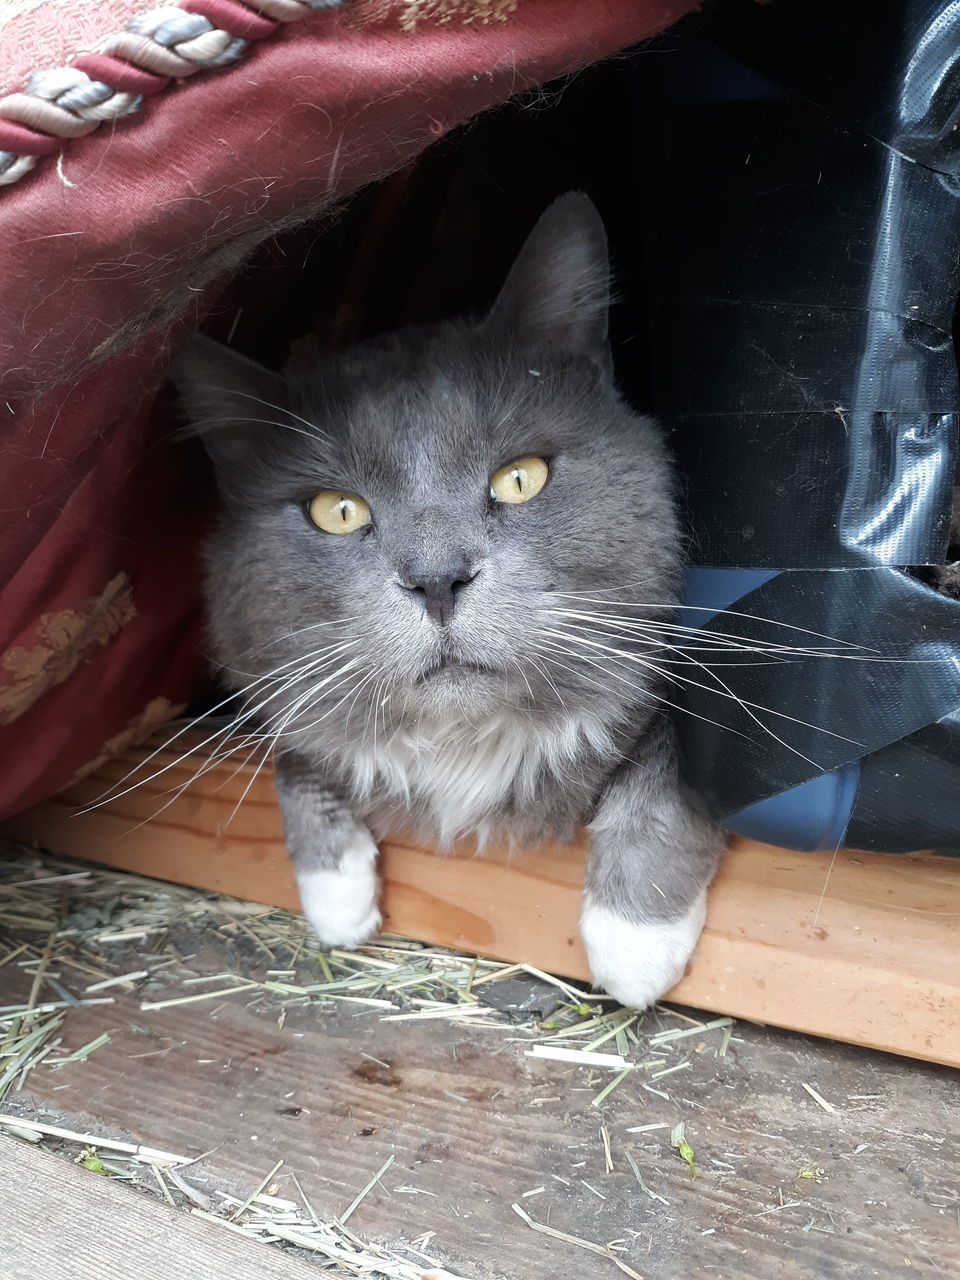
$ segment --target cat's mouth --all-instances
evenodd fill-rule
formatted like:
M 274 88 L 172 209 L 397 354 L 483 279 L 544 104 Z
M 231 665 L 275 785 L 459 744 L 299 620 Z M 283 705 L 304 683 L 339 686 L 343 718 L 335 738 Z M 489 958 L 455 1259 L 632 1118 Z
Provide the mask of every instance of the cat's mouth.
M 444 657 L 418 677 L 416 683 L 423 684 L 435 679 L 442 678 L 495 677 L 500 674 L 496 669 L 480 663 L 448 657 Z

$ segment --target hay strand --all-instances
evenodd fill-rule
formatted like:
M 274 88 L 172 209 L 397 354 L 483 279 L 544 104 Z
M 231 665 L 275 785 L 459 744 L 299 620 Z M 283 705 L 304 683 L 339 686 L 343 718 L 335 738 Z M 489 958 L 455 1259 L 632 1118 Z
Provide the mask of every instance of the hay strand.
M 561 1231 L 534 1220 L 525 1212 L 519 1204 L 513 1203 L 512 1209 L 531 1229 L 551 1237 L 592 1252 L 609 1260 L 632 1280 L 643 1280 L 642 1276 L 616 1256 L 611 1245 L 601 1245 Z

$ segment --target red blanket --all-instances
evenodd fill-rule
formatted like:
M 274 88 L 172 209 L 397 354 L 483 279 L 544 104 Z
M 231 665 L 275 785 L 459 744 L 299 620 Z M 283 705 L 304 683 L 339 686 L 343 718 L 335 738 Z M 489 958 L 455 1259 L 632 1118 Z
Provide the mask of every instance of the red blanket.
M 524 88 L 594 61 L 661 28 L 695 5 L 684 0 L 522 0 L 503 24 L 422 23 L 405 33 L 395 19 L 352 26 L 348 6 L 290 23 L 250 47 L 241 62 L 182 80 L 145 99 L 139 110 L 59 147 L 18 182 L 0 189 L 0 420 L 3 424 L 0 466 L 0 817 L 52 794 L 101 755 L 121 748 L 188 702 L 205 679 L 198 601 L 196 545 L 211 505 L 206 471 L 190 447 L 171 448 L 158 392 L 170 352 L 196 322 L 225 279 L 276 228 L 303 220 L 407 161 L 457 124 Z M 124 0 L 74 6 L 49 0 L 35 7 L 13 4 L 0 20 L 1 89 L 11 94 L 35 67 L 69 64 L 72 54 L 95 46 L 143 7 Z

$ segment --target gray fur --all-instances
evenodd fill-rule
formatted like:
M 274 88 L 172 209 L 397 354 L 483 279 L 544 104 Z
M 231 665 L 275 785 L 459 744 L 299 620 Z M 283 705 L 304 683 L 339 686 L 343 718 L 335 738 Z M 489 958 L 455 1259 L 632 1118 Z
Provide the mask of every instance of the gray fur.
M 340 848 L 363 822 L 377 839 L 399 826 L 444 843 L 464 833 L 528 843 L 592 824 L 587 896 L 627 922 L 669 921 L 685 915 L 712 874 L 719 845 L 716 830 L 695 815 L 679 788 L 671 734 L 660 712 L 661 678 L 649 668 L 650 640 L 605 621 L 639 602 L 643 623 L 667 620 L 677 592 L 680 562 L 670 466 L 656 424 L 632 412 L 614 387 L 606 335 L 608 265 L 603 225 L 586 197 L 570 195 L 553 204 L 530 236 L 489 316 L 405 331 L 367 343 L 283 379 L 202 338 L 174 365 L 174 381 L 216 464 L 225 511 L 205 557 L 211 636 L 227 684 L 247 695 L 266 740 L 277 730 L 278 788 L 295 865 L 337 868 Z M 362 494 L 374 516 L 369 529 L 343 536 L 320 533 L 305 516 L 305 504 L 323 488 Z M 550 478 L 540 494 L 520 506 L 491 502 L 490 475 L 505 462 L 531 453 L 550 459 Z M 550 611 L 567 608 L 592 615 L 585 620 Z M 298 676 L 321 645 L 330 648 Z

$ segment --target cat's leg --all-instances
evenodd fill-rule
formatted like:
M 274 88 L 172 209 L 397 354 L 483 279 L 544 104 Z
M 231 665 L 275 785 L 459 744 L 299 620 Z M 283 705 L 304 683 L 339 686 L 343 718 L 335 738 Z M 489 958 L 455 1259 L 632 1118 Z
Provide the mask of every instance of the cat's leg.
M 643 1009 L 664 995 L 683 975 L 703 927 L 706 910 L 706 892 L 724 842 L 718 829 L 692 809 L 680 786 L 671 728 L 659 722 L 641 742 L 634 760 L 618 769 L 600 800 L 588 830 L 590 840 L 580 929 L 595 982 L 626 1005 Z
M 287 845 L 294 867 L 304 913 L 321 944 L 353 948 L 375 934 L 382 920 L 378 907 L 377 846 L 366 826 L 356 819 L 342 796 L 319 776 L 316 766 L 294 755 L 282 755 L 277 762 L 276 781 Z

